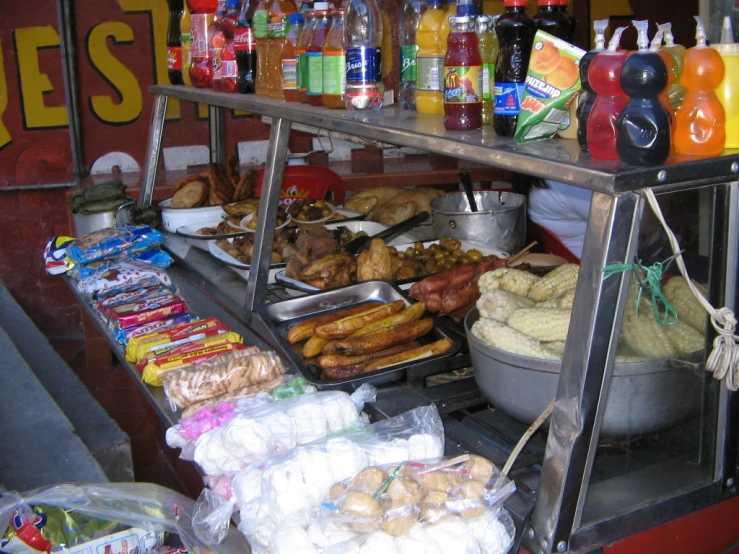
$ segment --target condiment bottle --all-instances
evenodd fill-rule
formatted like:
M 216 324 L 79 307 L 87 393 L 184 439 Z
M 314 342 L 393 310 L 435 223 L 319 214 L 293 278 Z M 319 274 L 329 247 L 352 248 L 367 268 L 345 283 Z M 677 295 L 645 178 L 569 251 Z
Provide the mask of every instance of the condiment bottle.
M 670 54 L 674 61 L 672 68 L 674 79 L 672 86 L 668 88 L 667 93 L 673 113 L 676 113 L 682 103 L 685 90 L 681 83 L 681 76 L 683 69 L 683 61 L 686 50 L 684 46 L 674 43 L 674 37 L 672 33 L 672 23 L 658 24 L 658 29 L 663 31 L 664 37 L 664 45 L 662 48 Z
M 650 47 L 650 51 L 660 56 L 664 63 L 667 69 L 667 86 L 664 91 L 660 93 L 659 98 L 662 105 L 669 112 L 671 123 L 674 123 L 674 114 L 669 101 L 668 92 L 669 91 L 674 79 L 674 74 L 672 70 L 674 65 L 674 60 L 670 54 L 665 50 L 661 48 L 663 40 L 663 30 L 658 30 L 651 42 Z
M 442 6 L 441 0 L 429 0 L 427 7 L 420 20 L 416 35 L 416 43 L 418 47 L 416 67 L 416 110 L 421 114 L 428 114 L 443 115 L 443 92 L 441 82 L 446 44 L 445 40 L 442 44 L 441 29 L 446 13 Z
M 190 76 L 193 85 L 198 88 L 210 88 L 212 84 L 212 61 L 209 55 L 208 29 L 214 17 L 219 5 L 218 0 L 186 0 L 190 10 L 191 27 Z
M 538 30 L 541 30 L 565 41 L 569 40 L 570 22 L 568 15 L 560 9 L 560 0 L 538 0 L 538 12 L 534 15 L 533 19 Z
M 623 50 L 618 50 L 620 39 L 627 27 L 619 27 L 615 31 L 609 43 L 608 49 L 597 54 L 591 63 L 588 73 L 588 80 L 592 89 L 597 96 L 587 121 L 587 143 L 590 154 L 594 159 L 613 160 L 618 160 L 619 156 L 616 144 L 617 130 L 616 124 L 621 113 L 628 102 L 628 98 L 621 87 L 620 80 L 621 69 L 629 53 Z
M 313 30 L 315 26 L 315 16 L 313 10 L 303 12 L 304 20 L 304 24 L 300 34 L 296 49 L 297 61 L 297 100 L 306 104 L 308 101 L 307 95 L 308 77 L 307 49 L 311 41 Z
M 426 0 L 403 0 L 400 17 L 399 24 L 400 68 L 399 102 L 402 108 L 408 110 L 415 110 L 416 84 L 416 58 L 418 47 L 416 43 L 416 33 L 421 18 L 426 8 Z
M 661 57 L 656 53 L 649 50 L 648 21 L 633 21 L 634 26 L 638 29 L 638 51 L 627 58 L 622 67 L 620 80 L 622 89 L 629 97 L 628 103 L 622 112 L 617 123 L 617 147 L 620 158 L 624 163 L 641 166 L 662 165 L 671 153 L 671 123 L 670 112 L 662 105 L 659 96 L 667 87 L 667 68 Z
M 494 76 L 495 64 L 498 52 L 498 42 L 494 30 L 494 17 L 486 15 L 477 16 L 476 23 L 476 31 L 479 42 L 479 49 L 482 60 L 482 124 L 487 125 L 492 124 L 493 112 L 492 92 L 494 87 Z
M 476 34 L 474 17 L 468 16 L 455 16 L 450 18 L 450 25 L 451 31 L 448 38 L 446 55 L 444 61 L 444 124 L 446 129 L 455 130 L 476 129 L 482 127 L 482 60 L 479 49 L 479 42 Z
M 593 90 L 589 82 L 589 68 L 596 55 L 605 50 L 605 32 L 608 26 L 609 19 L 599 20 L 594 22 L 595 38 L 595 48 L 587 52 L 581 60 L 579 68 L 582 90 L 578 99 L 577 115 L 578 123 L 577 138 L 582 151 L 588 153 L 587 136 L 587 121 L 597 96 Z
M 725 148 L 739 148 L 739 44 L 734 43 L 731 19 L 728 15 L 724 20 L 720 44 L 712 45 L 720 54 L 725 66 L 724 77 L 715 92 L 724 107 L 726 120 L 726 139 Z
M 495 27 L 499 42 L 499 52 L 495 70 L 495 90 L 493 123 L 496 133 L 501 136 L 514 136 L 532 47 L 537 27 L 526 12 L 527 0 L 504 0 L 505 12 L 498 20 Z
M 345 109 L 346 72 L 346 52 L 344 44 L 344 29 L 343 20 L 345 11 L 342 9 L 331 11 L 332 22 L 323 49 L 323 74 L 322 99 L 324 107 L 335 109 Z
M 725 111 L 715 92 L 724 77 L 725 69 L 723 61 L 717 50 L 707 46 L 705 28 L 701 18 L 696 16 L 697 25 L 696 38 L 697 45 L 687 50 L 685 54 L 681 83 L 686 89 L 682 105 L 676 115 L 675 133 L 674 138 L 676 155 L 717 156 L 723 151 L 726 139 L 725 124 Z
M 282 85 L 284 100 L 292 102 L 297 101 L 297 43 L 303 27 L 303 13 L 291 13 L 288 17 L 288 21 L 290 28 L 282 53 Z
M 323 106 L 322 95 L 323 71 L 323 46 L 325 42 L 331 22 L 328 9 L 319 9 L 325 6 L 320 6 L 314 13 L 315 23 L 310 44 L 307 49 L 308 78 L 307 95 L 309 104 L 317 106 Z

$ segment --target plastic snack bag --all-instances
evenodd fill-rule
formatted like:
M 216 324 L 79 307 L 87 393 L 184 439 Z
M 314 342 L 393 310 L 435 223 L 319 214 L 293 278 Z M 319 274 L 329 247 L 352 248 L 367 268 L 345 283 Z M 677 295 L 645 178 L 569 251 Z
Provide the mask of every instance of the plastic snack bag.
M 106 259 L 121 258 L 145 250 L 162 245 L 164 241 L 162 233 L 148 226 L 140 225 L 133 225 L 129 226 L 119 226 L 100 230 L 76 239 L 68 248 L 68 256 L 78 263 L 85 264 Z
M 44 249 L 43 256 L 46 272 L 52 275 L 56 275 L 64 273 L 74 267 L 74 261 L 67 256 L 67 247 L 75 240 L 73 237 L 59 236 L 55 236 L 48 241 Z
M 133 338 L 128 343 L 125 354 L 126 360 L 138 363 L 142 361 L 147 353 L 157 351 L 159 346 L 168 344 L 174 346 L 209 336 L 230 331 L 230 327 L 223 324 L 215 318 L 207 318 L 195 322 L 185 323 L 181 325 L 158 331 L 145 335 Z
M 136 252 L 122 259 L 108 259 L 94 262 L 87 264 L 77 264 L 69 270 L 69 275 L 76 280 L 88 277 L 102 271 L 106 270 L 119 261 L 132 261 L 151 265 L 163 269 L 168 268 L 173 262 L 173 258 L 166 252 L 158 248 L 155 248 L 139 252 Z
M 105 271 L 101 272 L 80 280 L 77 284 L 77 288 L 81 293 L 91 296 L 95 296 L 102 293 L 110 294 L 116 292 L 123 292 L 133 289 L 153 286 L 160 284 L 170 287 L 172 283 L 170 278 L 166 271 L 147 264 L 123 261 L 115 264 Z
M 155 332 L 161 331 L 187 323 L 198 321 L 198 317 L 191 314 L 182 314 L 177 316 L 145 324 L 124 330 L 114 325 L 110 327 L 118 342 L 123 345 L 127 345 L 130 339 L 151 334 Z

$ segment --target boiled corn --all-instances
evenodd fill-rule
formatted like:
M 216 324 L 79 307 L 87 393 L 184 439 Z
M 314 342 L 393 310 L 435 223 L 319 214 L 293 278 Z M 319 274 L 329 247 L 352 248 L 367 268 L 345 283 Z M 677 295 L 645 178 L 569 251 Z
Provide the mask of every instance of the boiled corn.
M 675 276 L 668 280 L 663 289 L 665 295 L 672 304 L 677 312 L 679 319 L 687 323 L 693 328 L 703 334 L 706 328 L 706 311 L 695 297 L 692 292 L 686 280 L 681 276 Z M 693 282 L 705 299 L 707 297 L 707 291 L 697 283 Z
M 529 308 L 534 306 L 534 302 L 526 297 L 521 296 L 506 290 L 498 289 L 483 293 L 478 300 L 476 305 L 482 317 L 493 319 L 498 321 L 505 322 L 513 311 L 520 308 Z
M 705 346 L 705 336 L 696 330 L 687 323 L 679 319 L 676 325 L 668 326 L 664 327 L 668 338 L 673 347 L 681 354 L 687 354 L 702 350 Z
M 558 308 L 523 308 L 512 311 L 506 323 L 511 327 L 537 340 L 546 342 L 557 341 L 565 341 L 567 337 L 571 314 L 570 310 Z
M 650 359 L 661 359 L 673 357 L 678 353 L 675 347 L 671 344 L 664 327 L 655 320 L 649 308 L 642 307 L 638 316 L 632 311 L 625 312 L 621 332 L 621 336 L 625 344 L 638 355 Z
M 627 355 L 622 355 L 618 354 L 615 359 L 615 363 L 628 363 L 643 362 L 648 360 L 643 357 L 639 356 Z
M 561 357 L 563 356 L 566 344 L 566 341 L 552 341 L 550 342 L 543 342 L 542 345 L 546 348 L 557 354 Z
M 545 347 L 538 341 L 506 325 L 491 319 L 482 318 L 473 324 L 471 330 L 472 334 L 482 341 L 494 347 L 520 355 L 550 360 L 560 360 L 559 356 Z
M 556 298 L 568 291 L 575 288 L 580 267 L 576 264 L 563 264 L 555 269 L 531 286 L 529 293 L 529 297 L 536 301 L 544 301 L 551 298 Z
M 524 297 L 528 296 L 530 290 L 533 285 L 542 278 L 528 272 L 511 268 L 500 268 L 493 271 L 485 273 L 478 279 L 478 286 L 481 293 L 489 292 L 493 290 L 502 289 Z
M 574 297 L 575 289 L 571 289 L 560 296 L 556 298 L 551 298 L 540 302 L 536 302 L 535 307 L 540 308 L 559 308 L 572 309 L 574 302 Z

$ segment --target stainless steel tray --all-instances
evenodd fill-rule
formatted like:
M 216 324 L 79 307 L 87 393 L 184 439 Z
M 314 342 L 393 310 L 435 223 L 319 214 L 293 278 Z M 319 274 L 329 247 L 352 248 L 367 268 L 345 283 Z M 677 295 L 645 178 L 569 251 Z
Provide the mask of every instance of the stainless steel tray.
M 443 354 L 425 359 L 419 362 L 410 362 L 340 380 L 321 379 L 320 368 L 308 363 L 301 353 L 304 342 L 293 345 L 287 344 L 286 337 L 288 329 L 302 320 L 331 312 L 343 308 L 371 301 L 391 302 L 402 299 L 407 305 L 411 304 L 401 291 L 389 283 L 382 281 L 369 281 L 345 287 L 267 305 L 260 310 L 259 316 L 269 336 L 265 337 L 278 352 L 286 357 L 310 383 L 322 390 L 334 389 L 351 391 L 364 383 L 381 385 L 406 379 L 407 370 L 412 367 L 431 374 L 434 367 L 438 366 L 437 374 L 447 370 L 445 359 L 455 354 L 460 348 L 462 342 L 459 337 L 452 333 L 437 319 L 433 330 L 426 336 L 418 340 L 423 344 L 445 338 L 452 341 L 453 345 L 452 349 Z

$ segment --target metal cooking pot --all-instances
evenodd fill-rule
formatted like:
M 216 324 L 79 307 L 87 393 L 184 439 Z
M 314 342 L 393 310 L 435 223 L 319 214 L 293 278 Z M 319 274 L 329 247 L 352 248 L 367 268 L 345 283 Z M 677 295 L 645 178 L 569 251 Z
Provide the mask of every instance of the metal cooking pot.
M 129 224 L 133 222 L 133 210 L 136 203 L 134 199 L 128 199 L 116 209 L 90 214 L 83 214 L 73 213 L 75 232 L 77 237 L 83 236 L 95 231 L 116 226 Z
M 492 191 L 475 191 L 474 195 L 479 212 L 472 212 L 465 192 L 451 193 L 435 198 L 431 203 L 433 214 L 433 229 L 436 237 L 448 237 L 477 242 L 507 253 L 514 253 L 524 246 L 526 238 L 526 196 L 506 191 L 490 190 Z
M 620 436 L 644 434 L 669 428 L 695 417 L 700 408 L 701 377 L 688 369 L 671 366 L 669 359 L 641 362 L 615 364 L 609 390 L 601 430 L 603 434 Z M 516 420 L 530 424 L 541 414 L 556 394 L 562 362 L 525 357 L 495 348 L 484 343 L 470 332 L 471 326 L 479 317 L 478 309 L 472 309 L 465 318 L 465 327 L 477 383 L 483 393 L 494 406 Z

